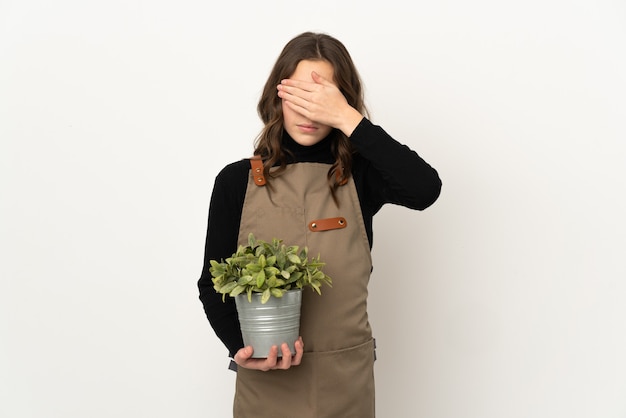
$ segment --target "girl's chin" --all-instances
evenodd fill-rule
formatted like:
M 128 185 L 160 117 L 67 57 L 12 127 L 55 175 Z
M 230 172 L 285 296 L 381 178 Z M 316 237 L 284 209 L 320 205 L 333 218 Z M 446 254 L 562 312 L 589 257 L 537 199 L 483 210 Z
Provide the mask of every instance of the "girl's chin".
M 293 136 L 292 137 L 297 144 L 304 146 L 309 146 L 314 145 L 320 142 L 323 138 L 311 136 L 297 135 Z

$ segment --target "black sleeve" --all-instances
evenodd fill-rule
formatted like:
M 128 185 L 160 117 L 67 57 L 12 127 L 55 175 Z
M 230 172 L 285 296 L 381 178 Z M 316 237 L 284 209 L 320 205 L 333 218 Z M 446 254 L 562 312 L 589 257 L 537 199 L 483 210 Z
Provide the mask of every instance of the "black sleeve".
M 353 173 L 359 177 L 354 180 L 361 185 L 362 203 L 367 205 L 373 215 L 386 203 L 398 204 L 413 209 L 422 210 L 433 204 L 439 196 L 442 184 L 437 171 L 433 168 L 414 151 L 394 139 L 380 127 L 372 124 L 368 119 L 364 118 L 350 136 L 351 141 L 357 152 Z
M 228 297 L 222 302 L 222 295 L 214 290 L 210 269 L 210 260 L 221 260 L 229 257 L 236 251 L 239 229 L 249 170 L 249 164 L 247 160 L 243 160 L 225 167 L 216 177 L 212 193 L 209 210 L 203 269 L 198 283 L 199 297 L 202 303 L 207 317 L 216 334 L 226 346 L 231 357 L 243 346 L 238 318 L 233 298 Z

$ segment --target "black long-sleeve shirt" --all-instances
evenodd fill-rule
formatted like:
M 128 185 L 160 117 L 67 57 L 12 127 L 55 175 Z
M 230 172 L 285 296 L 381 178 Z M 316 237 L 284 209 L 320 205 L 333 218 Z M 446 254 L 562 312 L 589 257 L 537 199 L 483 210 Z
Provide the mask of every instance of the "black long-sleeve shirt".
M 357 152 L 353 156 L 352 175 L 357 191 L 367 234 L 371 248 L 373 242 L 372 219 L 384 204 L 389 203 L 401 205 L 413 209 L 422 210 L 433 204 L 440 194 L 441 182 L 437 172 L 415 152 L 392 138 L 380 127 L 363 118 L 350 137 L 351 142 Z M 225 166 L 216 177 L 210 203 L 203 270 L 198 285 L 205 312 L 214 331 L 228 349 L 231 357 L 243 346 L 239 323 L 233 298 L 227 298 L 223 303 L 222 296 L 214 290 L 210 271 L 210 259 L 220 260 L 230 257 L 236 249 L 250 166 L 248 158 Z M 331 164 L 335 161 L 331 151 L 331 141 L 329 137 L 312 146 L 302 146 L 285 134 L 283 145 L 294 154 L 294 162 L 314 162 Z

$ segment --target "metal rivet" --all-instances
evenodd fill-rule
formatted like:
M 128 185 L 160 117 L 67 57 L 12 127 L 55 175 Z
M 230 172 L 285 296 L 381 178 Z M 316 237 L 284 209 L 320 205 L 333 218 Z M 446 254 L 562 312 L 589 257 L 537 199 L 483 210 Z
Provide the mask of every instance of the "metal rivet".
M 341 219 L 337 222 L 341 225 L 343 225 L 345 221 L 342 219 Z
M 311 228 L 316 228 L 317 226 L 317 224 L 316 223 L 312 223 L 311 226 Z
M 263 180 L 263 178 L 259 177 L 258 179 L 257 177 L 257 182 L 262 182 Z
M 261 171 L 260 168 L 256 168 L 255 172 L 256 171 L 258 173 Z

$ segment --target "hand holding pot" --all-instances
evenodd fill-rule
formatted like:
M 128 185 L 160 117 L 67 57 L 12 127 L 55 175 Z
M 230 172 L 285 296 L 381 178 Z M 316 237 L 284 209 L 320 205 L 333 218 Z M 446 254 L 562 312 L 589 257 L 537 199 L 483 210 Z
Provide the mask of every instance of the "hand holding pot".
M 304 346 L 301 336 L 294 344 L 296 354 L 292 356 L 288 345 L 284 342 L 281 346 L 282 354 L 282 358 L 278 359 L 278 347 L 273 345 L 267 358 L 252 358 L 253 352 L 253 348 L 250 346 L 243 347 L 234 355 L 234 360 L 237 365 L 244 368 L 264 371 L 273 370 L 285 370 L 300 364 L 302 359 Z

